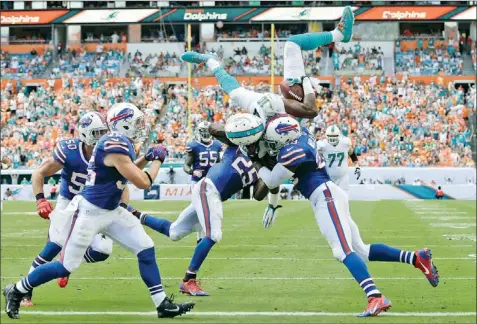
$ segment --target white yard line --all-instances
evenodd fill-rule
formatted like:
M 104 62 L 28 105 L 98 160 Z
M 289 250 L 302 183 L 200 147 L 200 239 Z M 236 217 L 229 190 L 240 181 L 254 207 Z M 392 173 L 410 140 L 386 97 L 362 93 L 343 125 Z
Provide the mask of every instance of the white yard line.
M 245 317 L 248 316 L 257 316 L 272 317 L 281 316 L 304 317 L 336 317 L 340 316 L 347 317 L 355 317 L 358 313 L 346 312 L 246 312 L 224 311 L 219 312 L 207 311 L 192 311 L 186 316 L 220 316 L 224 317 L 239 316 Z M 138 312 L 132 311 L 128 312 L 122 311 L 105 311 L 101 312 L 89 311 L 22 311 L 21 314 L 30 315 L 59 316 L 85 316 L 89 315 L 106 316 L 157 316 L 157 312 Z M 405 317 L 465 317 L 476 316 L 476 312 L 390 312 L 381 314 L 378 316 Z M 1 315 L 5 315 L 3 311 Z
M 238 260 L 249 261 L 262 261 L 260 260 L 269 261 L 331 261 L 336 262 L 336 259 L 330 258 L 304 258 L 282 257 L 208 257 L 207 260 L 222 260 L 224 261 L 229 260 L 234 261 Z M 436 257 L 438 258 L 433 258 L 433 260 L 475 260 L 475 257 Z M 160 257 L 155 260 L 190 260 L 192 257 Z M 3 257 L 2 260 L 30 260 L 34 257 Z M 137 257 L 120 257 L 114 258 L 113 256 L 112 260 L 137 260 Z
M 307 245 L 309 246 L 299 245 L 295 245 L 285 244 L 281 245 L 273 244 L 268 244 L 264 245 L 258 244 L 218 244 L 222 248 L 265 248 L 276 249 L 297 248 L 301 249 L 306 248 L 326 248 L 330 246 L 326 244 Z M 450 244 L 445 243 L 441 244 L 430 244 L 425 246 L 429 248 L 440 247 L 438 248 L 450 247 L 457 248 L 470 247 L 475 249 L 476 245 L 474 244 Z M 5 239 L 2 242 L 2 249 L 11 248 L 34 247 L 38 247 L 40 248 L 44 246 L 44 243 L 42 242 L 38 244 L 25 244 L 5 245 L 8 243 Z M 197 245 L 180 245 L 172 244 L 170 245 L 157 245 L 159 249 L 180 248 L 195 248 Z M 399 245 L 398 248 L 416 248 L 416 245 Z
M 340 280 L 356 280 L 351 277 L 201 277 L 200 280 L 237 280 L 250 281 L 254 280 L 261 281 L 292 281 L 313 280 L 317 281 Z M 71 277 L 72 280 L 83 280 L 87 281 L 92 280 L 96 281 L 99 280 L 116 280 L 120 281 L 135 280 L 143 280 L 139 277 Z M 421 277 L 373 277 L 373 280 L 422 280 L 425 278 Z M 474 281 L 477 279 L 474 277 L 441 277 L 440 279 L 443 281 L 449 280 L 464 281 Z M 184 277 L 164 277 L 161 279 L 168 280 L 180 280 Z M 13 277 L 7 276 L 0 279 L 17 279 L 18 281 L 18 276 Z

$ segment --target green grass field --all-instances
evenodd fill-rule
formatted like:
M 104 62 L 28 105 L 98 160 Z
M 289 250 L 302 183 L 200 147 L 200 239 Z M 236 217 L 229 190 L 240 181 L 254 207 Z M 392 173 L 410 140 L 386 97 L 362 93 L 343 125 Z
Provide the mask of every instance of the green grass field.
M 193 313 L 171 320 L 160 320 L 155 317 L 155 310 L 146 288 L 139 277 L 136 257 L 115 244 L 112 256 L 106 262 L 95 264 L 84 264 L 72 275 L 68 286 L 61 290 L 54 281 L 35 290 L 33 308 L 22 308 L 20 323 L 142 323 L 163 322 L 196 323 L 350 323 L 364 322 L 383 323 L 476 323 L 476 299 L 476 214 L 475 201 L 380 201 L 352 202 L 351 211 L 365 241 L 386 243 L 407 250 L 430 246 L 441 277 L 440 286 L 432 288 L 421 272 L 406 264 L 386 263 L 369 263 L 370 271 L 378 287 L 394 304 L 389 312 L 372 319 L 358 319 L 354 315 L 363 311 L 366 305 L 365 295 L 343 265 L 334 260 L 325 240 L 321 236 L 308 202 L 286 202 L 274 226 L 269 230 L 262 229 L 261 220 L 265 204 L 247 201 L 225 202 L 223 240 L 212 249 L 199 274 L 203 288 L 210 293 L 210 297 L 201 298 L 184 296 L 178 293 L 178 285 L 187 267 L 195 245 L 195 235 L 191 235 L 179 242 L 172 242 L 160 234 L 148 230 L 156 245 L 156 253 L 167 295 L 174 293 L 177 301 L 193 300 L 197 303 Z M 25 274 L 46 240 L 48 222 L 35 215 L 35 202 L 5 202 L 1 218 L 1 285 L 16 281 Z M 139 201 L 133 205 L 140 210 L 153 211 L 153 215 L 174 220 L 188 202 Z M 3 312 L 4 300 L 2 295 L 2 322 L 10 322 Z

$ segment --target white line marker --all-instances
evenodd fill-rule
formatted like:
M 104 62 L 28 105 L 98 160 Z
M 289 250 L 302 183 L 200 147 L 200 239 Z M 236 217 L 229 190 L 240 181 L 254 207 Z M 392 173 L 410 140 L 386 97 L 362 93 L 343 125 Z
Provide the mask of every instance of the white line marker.
M 238 280 L 249 281 L 253 280 L 262 281 L 291 281 L 314 280 L 318 281 L 339 280 L 356 280 L 351 277 L 203 277 L 199 280 Z M 72 279 L 77 280 L 83 280 L 87 281 L 92 280 L 117 280 L 121 281 L 126 280 L 143 280 L 139 277 L 72 277 Z M 373 277 L 373 280 L 423 280 L 423 277 L 387 277 L 377 278 Z M 465 281 L 469 280 L 474 281 L 477 279 L 474 277 L 441 277 L 440 280 L 450 280 Z M 180 280 L 184 277 L 164 277 L 161 279 L 168 280 Z M 18 275 L 13 277 L 1 277 L 1 279 L 19 279 Z
M 456 215 L 469 215 L 470 217 L 469 213 L 465 212 L 449 211 L 444 210 L 440 210 L 440 211 L 431 212 L 427 211 L 414 211 L 415 214 L 424 215 L 430 215 L 428 214 L 437 215 L 447 215 L 451 214 Z
M 443 227 L 448 228 L 463 229 L 471 227 L 476 227 L 476 224 L 474 223 L 431 223 L 430 226 L 433 227 Z
M 225 317 L 238 316 L 265 316 L 269 317 L 280 316 L 309 317 L 309 316 L 324 317 L 336 317 L 340 316 L 347 317 L 355 317 L 358 313 L 346 312 L 242 312 L 224 311 L 218 312 L 206 311 L 200 312 L 192 311 L 186 316 L 221 316 Z M 59 316 L 85 316 L 89 315 L 108 316 L 157 316 L 157 312 L 136 312 L 132 311 L 128 312 L 114 311 L 97 312 L 79 311 L 68 311 L 64 312 L 60 311 L 22 311 L 21 314 L 30 315 Z M 475 312 L 391 312 L 378 315 L 380 316 L 403 317 L 468 317 L 477 315 Z M 1 315 L 5 315 L 3 311 Z
M 226 260 L 235 261 L 258 261 L 262 260 L 267 261 L 331 261 L 336 262 L 336 259 L 330 258 L 304 258 L 282 257 L 208 257 L 207 260 L 217 260 L 228 261 Z M 432 260 L 476 260 L 472 257 L 443 257 L 441 258 L 437 257 Z M 190 260 L 192 257 L 160 257 L 155 260 Z M 1 260 L 31 260 L 35 257 L 5 257 Z M 113 260 L 137 260 L 137 257 L 118 257 L 116 258 L 110 258 Z
M 468 216 L 422 216 L 421 219 L 426 219 L 442 221 L 457 220 L 467 220 L 471 219 L 476 220 L 476 217 Z

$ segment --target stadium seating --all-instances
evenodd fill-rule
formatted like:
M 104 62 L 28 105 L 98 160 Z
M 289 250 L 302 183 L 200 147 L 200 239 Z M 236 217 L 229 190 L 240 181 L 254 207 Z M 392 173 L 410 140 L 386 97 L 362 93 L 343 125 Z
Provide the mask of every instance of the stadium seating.
M 406 79 L 399 81 L 382 77 L 374 77 L 363 83 L 360 78 L 342 79 L 341 89 L 330 96 L 323 95 L 316 100 L 321 110 L 313 122 L 320 138 L 327 125 L 334 122 L 340 125 L 344 134 L 350 136 L 355 144 L 362 165 L 375 166 L 405 166 L 410 167 L 433 166 L 470 166 L 475 164 L 471 158 L 470 132 L 465 121 L 476 107 L 474 87 L 465 98 L 461 90 L 451 90 L 446 86 L 417 84 Z M 39 164 L 42 158 L 50 155 L 52 146 L 58 138 L 73 136 L 75 123 L 84 112 L 92 110 L 104 112 L 108 104 L 121 100 L 129 101 L 145 108 L 153 127 L 153 136 L 156 142 L 163 142 L 168 146 L 170 157 L 183 158 L 186 141 L 191 137 L 187 130 L 187 94 L 186 87 L 179 85 L 166 89 L 159 79 L 145 83 L 139 78 L 131 78 L 130 82 L 123 82 L 113 85 L 99 79 L 83 83 L 74 78 L 73 84 L 56 91 L 41 88 L 27 96 L 23 95 L 12 96 L 4 89 L 2 93 L 2 148 L 5 154 L 13 156 L 14 166 L 18 168 L 33 167 Z M 230 103 L 227 96 L 216 85 L 193 90 L 192 120 L 194 124 L 204 119 L 216 122 L 223 122 L 239 108 Z M 247 85 L 256 91 L 268 91 L 269 85 Z
M 30 54 L 11 54 L 2 52 L 1 57 L 1 70 L 2 78 L 15 79 L 24 79 L 42 76 L 46 71 L 52 60 L 52 54 L 50 50 L 42 54 L 38 54 L 34 53 Z

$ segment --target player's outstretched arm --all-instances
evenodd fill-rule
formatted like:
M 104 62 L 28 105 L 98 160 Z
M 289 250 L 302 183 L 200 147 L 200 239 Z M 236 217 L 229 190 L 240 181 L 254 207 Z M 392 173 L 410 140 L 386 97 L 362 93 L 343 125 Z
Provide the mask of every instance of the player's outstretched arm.
M 122 175 L 139 189 L 145 189 L 149 188 L 152 184 L 152 180 L 156 177 L 159 171 L 162 162 L 158 161 L 154 161 L 151 165 L 149 172 L 150 178 L 147 173 L 136 166 L 130 158 L 124 154 L 112 153 L 107 155 L 104 159 L 105 165 L 116 168 L 121 175 Z
M 225 130 L 225 125 L 221 124 L 211 124 L 209 127 L 209 133 L 215 138 L 221 142 L 229 146 L 234 144 L 227 138 Z
M 185 159 L 183 167 L 184 172 L 190 175 L 192 175 L 193 171 L 193 168 L 194 156 L 192 152 L 188 152 Z
M 302 83 L 304 94 L 304 98 L 303 102 L 301 102 L 294 100 L 283 98 L 284 103 L 286 112 L 296 117 L 307 118 L 315 118 L 318 114 L 318 108 L 316 104 L 315 90 L 314 89 L 309 78 L 303 76 Z
M 259 176 L 269 189 L 274 189 L 279 187 L 283 183 L 289 179 L 292 178 L 295 173 L 296 168 L 294 167 L 287 168 L 280 163 L 277 163 L 272 170 L 268 169 L 267 167 L 263 166 L 258 162 L 255 162 L 254 165 L 257 170 Z
M 134 162 L 137 167 L 142 170 L 146 167 L 149 161 L 148 162 L 145 158 L 145 156 L 141 156 L 140 158 L 136 159 L 136 161 Z
M 59 171 L 64 167 L 53 158 L 49 158 L 40 165 L 32 174 L 32 186 L 34 195 L 42 194 L 44 193 L 43 188 L 44 183 L 44 179 L 53 175 Z
M 45 219 L 49 219 L 49 215 L 54 209 L 51 203 L 46 200 L 44 196 L 44 192 L 43 187 L 45 178 L 53 175 L 64 167 L 52 157 L 42 163 L 38 169 L 33 172 L 32 177 L 32 186 L 34 194 L 36 199 L 37 205 L 37 211 L 40 216 Z
M 267 197 L 269 190 L 265 183 L 260 179 L 259 179 L 254 186 L 254 189 L 253 198 L 258 201 L 262 201 L 265 197 Z

